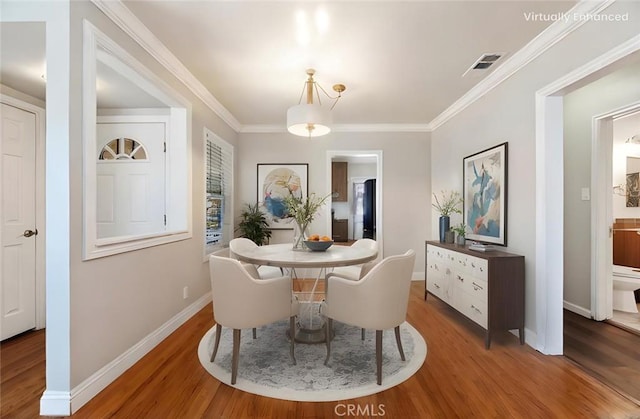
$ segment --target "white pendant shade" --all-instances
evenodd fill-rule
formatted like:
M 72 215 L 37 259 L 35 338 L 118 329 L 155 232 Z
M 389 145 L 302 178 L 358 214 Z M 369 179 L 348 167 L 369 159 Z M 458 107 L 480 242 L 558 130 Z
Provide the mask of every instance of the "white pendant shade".
M 301 104 L 290 107 L 287 112 L 287 127 L 289 132 L 297 136 L 310 137 L 315 137 L 325 135 L 331 131 L 330 126 L 332 121 L 331 112 L 317 104 Z

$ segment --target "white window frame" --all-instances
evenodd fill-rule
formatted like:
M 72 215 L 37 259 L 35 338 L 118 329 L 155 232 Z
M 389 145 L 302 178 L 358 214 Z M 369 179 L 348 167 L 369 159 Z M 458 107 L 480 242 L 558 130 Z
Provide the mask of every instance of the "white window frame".
M 89 22 L 85 19 L 83 35 L 83 129 L 84 205 L 83 211 L 84 231 L 83 259 L 88 260 L 178 241 L 192 238 L 192 223 L 190 215 L 192 211 L 191 146 L 191 104 L 166 83 Z M 167 138 L 166 165 L 165 169 L 167 222 L 165 230 L 151 234 L 122 236 L 106 239 L 97 239 L 97 221 L 96 158 L 98 151 L 96 141 L 97 102 L 96 85 L 96 63 L 98 59 L 112 66 L 119 66 L 118 70 L 150 94 L 167 105 L 170 123 Z
M 234 197 L 234 147 L 226 141 L 205 127 L 203 135 L 203 162 L 204 160 L 203 177 L 204 186 L 203 209 L 204 228 L 203 235 L 203 246 L 204 262 L 208 261 L 208 256 L 212 253 L 224 247 L 228 247 L 229 242 L 233 236 L 234 226 L 234 207 L 233 203 Z M 207 147 L 209 142 L 221 148 L 224 157 L 228 158 L 228 163 L 222 167 L 226 174 L 224 178 L 229 180 L 223 186 L 224 203 L 223 210 L 223 238 L 221 242 L 211 245 L 206 244 L 207 177 L 208 172 L 207 161 Z

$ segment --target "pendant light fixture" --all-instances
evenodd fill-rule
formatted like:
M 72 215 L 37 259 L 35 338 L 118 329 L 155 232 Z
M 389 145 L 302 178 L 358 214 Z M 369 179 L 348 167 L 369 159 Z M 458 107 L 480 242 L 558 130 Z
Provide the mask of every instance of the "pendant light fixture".
M 335 97 L 329 96 L 325 90 L 313 78 L 315 71 L 313 68 L 306 71 L 308 78 L 305 83 L 298 105 L 290 107 L 287 112 L 287 128 L 289 132 L 297 136 L 310 137 L 316 137 L 328 134 L 331 130 L 332 117 L 331 112 L 340 98 L 342 92 L 347 88 L 342 84 L 337 84 L 333 86 L 333 90 L 339 94 Z M 322 107 L 319 91 L 320 89 L 329 99 L 334 101 L 330 108 Z M 302 104 L 302 99 L 306 94 L 306 103 Z M 314 104 L 314 93 L 318 102 Z

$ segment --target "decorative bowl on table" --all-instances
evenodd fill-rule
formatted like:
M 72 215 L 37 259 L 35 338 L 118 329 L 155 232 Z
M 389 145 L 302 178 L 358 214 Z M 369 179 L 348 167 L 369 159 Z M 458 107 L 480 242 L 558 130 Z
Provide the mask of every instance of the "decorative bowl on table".
M 307 247 L 308 248 L 312 251 L 325 251 L 335 243 L 331 240 L 322 241 L 314 240 L 305 240 L 304 242 Z

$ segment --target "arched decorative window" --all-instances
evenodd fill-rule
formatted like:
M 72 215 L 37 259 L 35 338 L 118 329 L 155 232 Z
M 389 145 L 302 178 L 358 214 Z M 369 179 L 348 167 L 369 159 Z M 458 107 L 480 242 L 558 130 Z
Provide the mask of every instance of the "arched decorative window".
M 142 144 L 135 140 L 128 138 L 121 137 L 110 141 L 101 149 L 99 156 L 99 160 L 147 160 L 147 154 L 146 150 Z

